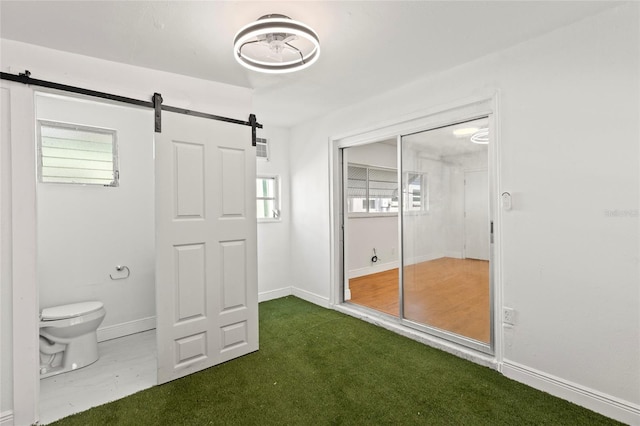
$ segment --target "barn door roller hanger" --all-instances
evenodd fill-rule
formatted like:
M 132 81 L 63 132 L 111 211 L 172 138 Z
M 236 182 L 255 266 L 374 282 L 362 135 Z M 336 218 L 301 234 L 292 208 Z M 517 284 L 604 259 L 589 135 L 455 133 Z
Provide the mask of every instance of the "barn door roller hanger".
M 155 92 L 151 101 L 145 101 L 112 94 L 58 83 L 31 78 L 31 72 L 26 69 L 24 73 L 14 74 L 0 72 L 0 79 L 17 82 L 29 85 L 44 87 L 74 93 L 145 107 L 154 109 L 155 133 L 161 133 L 161 110 L 177 113 L 236 124 L 248 126 L 252 127 L 252 145 L 256 147 L 256 128 L 263 128 L 262 124 L 258 123 L 255 115 L 250 113 L 248 121 L 245 121 L 187 109 L 162 104 L 163 100 L 161 94 Z

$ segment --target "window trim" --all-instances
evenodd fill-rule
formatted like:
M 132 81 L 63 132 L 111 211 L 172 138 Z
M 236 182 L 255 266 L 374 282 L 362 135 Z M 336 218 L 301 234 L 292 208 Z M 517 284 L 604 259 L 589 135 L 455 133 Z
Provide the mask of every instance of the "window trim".
M 120 173 L 118 159 L 118 143 L 117 132 L 115 129 L 111 129 L 87 125 L 76 124 L 58 121 L 42 119 L 37 119 L 37 182 L 41 184 L 80 185 L 90 187 L 120 187 Z M 75 130 L 108 135 L 112 135 L 112 163 L 113 179 L 111 183 L 106 184 L 79 182 L 56 182 L 44 181 L 43 179 L 42 130 L 42 125 L 57 128 L 71 130 Z
M 274 179 L 274 197 L 259 197 L 256 193 L 256 201 L 261 200 L 274 200 L 274 207 L 278 212 L 278 216 L 274 218 L 275 217 L 265 218 L 261 218 L 257 217 L 257 223 L 277 223 L 282 221 L 281 202 L 281 190 L 280 186 L 281 184 L 281 180 L 279 175 L 271 174 L 256 174 L 256 181 L 259 179 Z
M 415 175 L 420 175 L 421 189 L 421 205 L 420 209 L 415 209 L 407 210 L 402 213 L 405 215 L 426 215 L 430 214 L 430 205 L 429 198 L 430 194 L 428 188 L 429 179 L 428 176 L 428 172 L 423 172 L 417 171 L 409 170 L 404 172 L 403 179 L 403 197 L 406 193 L 407 200 L 403 200 L 403 203 L 408 203 L 409 196 L 408 189 L 408 178 L 410 174 Z

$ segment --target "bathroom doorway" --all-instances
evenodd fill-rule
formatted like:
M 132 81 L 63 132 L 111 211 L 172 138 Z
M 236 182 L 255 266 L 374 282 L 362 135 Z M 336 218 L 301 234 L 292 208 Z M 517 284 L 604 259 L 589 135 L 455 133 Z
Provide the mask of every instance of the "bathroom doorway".
M 55 326 L 43 321 L 42 338 L 41 372 L 68 371 L 39 379 L 41 421 L 47 422 L 216 365 L 258 350 L 257 228 L 255 204 L 255 148 L 251 143 L 251 126 L 245 124 L 172 112 L 162 113 L 163 133 L 154 133 L 154 111 L 43 93 L 36 93 L 37 163 L 36 204 L 37 254 L 36 265 L 39 308 L 55 307 L 40 314 L 47 317 L 51 311 L 68 311 L 68 303 L 92 301 L 91 306 L 103 304 L 107 315 L 96 334 L 102 348 L 101 358 L 84 368 L 65 361 L 61 370 L 50 353 L 59 350 L 57 336 L 44 330 Z M 61 390 L 77 389 L 66 397 Z M 78 325 L 73 315 L 70 326 Z M 54 402 L 42 396 L 48 392 Z
M 104 305 L 106 316 L 97 331 L 99 360 L 89 366 L 44 378 L 40 382 L 40 422 L 48 423 L 62 417 L 136 392 L 156 384 L 156 335 L 154 169 L 154 149 L 153 114 L 152 110 L 39 92 L 35 96 L 38 175 L 36 192 L 37 200 L 37 271 L 40 309 L 88 301 L 98 301 Z M 46 356 L 41 356 L 41 367 L 51 359 Z M 106 134 L 111 136 L 106 142 L 99 137 Z

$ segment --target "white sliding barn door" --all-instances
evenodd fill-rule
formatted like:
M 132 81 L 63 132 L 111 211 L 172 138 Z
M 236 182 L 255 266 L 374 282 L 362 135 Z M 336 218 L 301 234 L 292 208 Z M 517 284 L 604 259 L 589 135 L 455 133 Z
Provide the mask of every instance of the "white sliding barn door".
M 246 354 L 258 350 L 258 314 L 255 179 L 255 149 L 251 145 L 251 127 L 167 112 L 162 112 L 162 134 L 156 134 L 156 276 L 158 363 L 158 383 L 164 383 Z

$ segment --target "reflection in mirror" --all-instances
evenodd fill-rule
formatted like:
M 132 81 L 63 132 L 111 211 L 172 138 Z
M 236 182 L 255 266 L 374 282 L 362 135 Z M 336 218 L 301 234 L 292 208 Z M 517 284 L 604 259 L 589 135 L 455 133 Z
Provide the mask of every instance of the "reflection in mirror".
M 343 149 L 344 176 L 343 181 L 344 188 L 345 272 L 345 290 L 344 299 L 352 303 L 397 317 L 399 313 L 399 283 L 398 279 L 399 243 L 398 228 L 399 190 L 397 166 L 397 143 L 395 139 L 387 140 Z M 421 182 L 419 178 L 415 178 L 411 181 L 413 194 L 412 203 L 417 206 L 421 206 L 420 189 Z
M 403 318 L 419 325 L 423 325 L 484 343 L 490 344 L 490 239 L 488 160 L 488 117 L 402 137 L 402 165 L 404 180 L 402 188 L 403 252 L 402 273 Z

